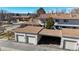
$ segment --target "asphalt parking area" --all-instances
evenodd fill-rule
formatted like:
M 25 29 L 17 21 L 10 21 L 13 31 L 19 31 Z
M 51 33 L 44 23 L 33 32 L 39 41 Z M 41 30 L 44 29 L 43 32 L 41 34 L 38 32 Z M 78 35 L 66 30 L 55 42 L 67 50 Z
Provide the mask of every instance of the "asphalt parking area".
M 13 41 L 4 40 L 0 40 L 0 50 L 5 51 L 64 51 L 64 50 L 59 48 L 58 46 L 54 45 L 32 45 L 30 44 L 20 43 Z

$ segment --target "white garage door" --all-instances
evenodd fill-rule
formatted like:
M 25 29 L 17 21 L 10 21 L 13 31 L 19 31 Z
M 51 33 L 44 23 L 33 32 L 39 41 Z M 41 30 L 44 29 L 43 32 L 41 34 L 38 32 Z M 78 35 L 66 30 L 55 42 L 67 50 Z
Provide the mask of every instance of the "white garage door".
M 24 35 L 18 35 L 18 42 L 26 42 Z
M 28 37 L 28 42 L 32 44 L 36 44 L 36 39 L 33 35 L 33 37 Z
M 77 43 L 74 41 L 65 41 L 64 44 L 65 42 L 64 47 L 65 49 L 76 50 L 77 48 Z

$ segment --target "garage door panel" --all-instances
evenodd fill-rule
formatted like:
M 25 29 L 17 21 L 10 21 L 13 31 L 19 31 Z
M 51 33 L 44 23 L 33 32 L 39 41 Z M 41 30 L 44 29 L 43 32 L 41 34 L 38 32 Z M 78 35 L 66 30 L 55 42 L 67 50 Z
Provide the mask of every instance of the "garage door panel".
M 34 44 L 36 44 L 36 38 L 34 37 L 28 37 L 28 39 L 29 43 Z
M 64 41 L 64 47 L 65 49 L 76 50 L 77 46 L 77 43 L 74 41 Z
M 26 42 L 24 35 L 18 35 L 18 42 Z

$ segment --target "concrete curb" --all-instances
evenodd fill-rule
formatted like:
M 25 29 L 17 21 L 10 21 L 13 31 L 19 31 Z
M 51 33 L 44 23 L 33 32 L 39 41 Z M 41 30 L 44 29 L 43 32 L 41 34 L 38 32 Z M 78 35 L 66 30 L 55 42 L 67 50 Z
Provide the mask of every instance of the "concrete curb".
M 4 47 L 0 47 L 0 51 L 21 51 L 21 50 L 10 48 Z

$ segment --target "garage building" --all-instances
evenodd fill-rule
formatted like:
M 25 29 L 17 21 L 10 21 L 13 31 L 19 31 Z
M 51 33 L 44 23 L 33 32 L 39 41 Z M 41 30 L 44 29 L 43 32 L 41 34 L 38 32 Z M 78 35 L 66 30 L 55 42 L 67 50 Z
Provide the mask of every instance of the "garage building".
M 15 40 L 18 42 L 28 43 L 32 44 L 37 45 L 38 40 L 39 42 L 40 36 L 37 34 L 44 28 L 40 27 L 32 26 L 28 26 L 23 28 L 17 28 L 15 31 L 14 29 L 15 33 Z
M 28 43 L 36 45 L 40 43 L 39 42 L 42 40 L 43 40 L 42 44 L 43 43 L 47 42 L 48 44 L 53 44 L 58 42 L 59 44 L 61 41 L 61 37 L 62 35 L 61 30 L 45 29 L 42 27 L 31 26 L 27 26 L 23 28 L 18 28 L 14 30 L 15 32 L 15 40 L 18 42 Z M 49 42 L 50 43 L 48 43 L 48 42 Z
M 61 30 L 55 30 L 51 29 L 53 30 L 49 29 L 46 29 L 42 27 L 31 26 L 27 26 L 23 28 L 18 28 L 14 30 L 15 34 L 15 40 L 18 42 L 20 42 L 32 44 L 36 45 L 39 44 L 39 43 L 41 40 L 43 44 L 44 43 L 52 44 L 50 43 L 55 44 L 53 43 L 58 44 L 60 45 L 60 48 L 71 50 L 79 50 L 79 29 L 71 29 L 65 28 Z
M 79 50 L 78 46 L 79 48 L 79 29 L 72 29 L 64 28 L 66 29 L 62 29 L 62 36 L 60 48 L 66 49 L 69 50 Z

